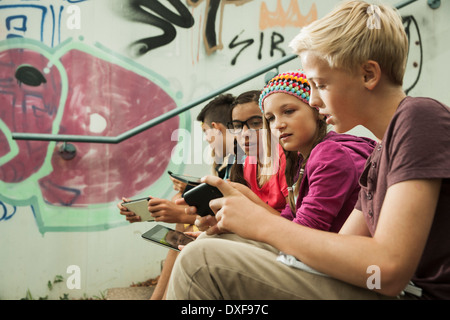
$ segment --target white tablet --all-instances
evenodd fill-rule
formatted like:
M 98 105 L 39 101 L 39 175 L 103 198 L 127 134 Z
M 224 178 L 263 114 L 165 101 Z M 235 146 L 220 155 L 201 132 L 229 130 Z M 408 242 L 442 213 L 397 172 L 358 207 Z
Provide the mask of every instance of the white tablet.
M 141 221 L 154 221 L 154 217 L 152 217 L 150 212 L 149 211 L 148 207 L 148 203 L 151 198 L 150 197 L 146 197 L 146 198 L 137 199 L 122 203 L 122 206 L 126 207 L 129 210 L 133 212 L 137 215 L 141 217 Z

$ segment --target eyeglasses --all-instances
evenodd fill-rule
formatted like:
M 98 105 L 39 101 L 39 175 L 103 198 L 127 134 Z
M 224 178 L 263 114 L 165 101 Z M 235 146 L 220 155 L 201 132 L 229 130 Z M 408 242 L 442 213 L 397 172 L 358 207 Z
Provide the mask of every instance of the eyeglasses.
M 248 129 L 252 129 L 257 130 L 261 129 L 263 126 L 263 121 L 262 116 L 254 116 L 244 121 L 235 120 L 227 123 L 227 127 L 233 135 L 234 134 L 240 134 L 243 128 L 245 124 L 246 125 Z

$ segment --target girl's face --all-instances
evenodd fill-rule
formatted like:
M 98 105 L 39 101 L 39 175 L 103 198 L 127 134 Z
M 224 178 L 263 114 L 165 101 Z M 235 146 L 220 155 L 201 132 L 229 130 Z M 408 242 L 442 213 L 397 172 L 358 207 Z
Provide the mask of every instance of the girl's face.
M 284 93 L 275 93 L 268 96 L 264 101 L 264 116 L 268 123 L 272 133 L 279 141 L 284 150 L 289 151 L 298 151 L 303 154 L 309 154 L 316 135 L 318 115 L 310 106 L 294 96 Z
M 232 115 L 232 119 L 240 128 L 242 125 L 242 130 L 236 135 L 237 141 L 240 146 L 244 151 L 247 155 L 251 155 L 255 156 L 259 155 L 259 131 L 262 127 L 263 123 L 261 110 L 256 102 L 247 102 L 249 103 L 238 104 L 233 108 Z M 243 123 L 247 123 L 244 125 Z

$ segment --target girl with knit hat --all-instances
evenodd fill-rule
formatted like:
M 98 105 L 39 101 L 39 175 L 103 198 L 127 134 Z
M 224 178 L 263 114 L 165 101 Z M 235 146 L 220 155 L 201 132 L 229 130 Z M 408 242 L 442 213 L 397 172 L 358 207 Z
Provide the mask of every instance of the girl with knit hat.
M 357 200 L 360 188 L 358 180 L 363 170 L 365 162 L 375 146 L 375 142 L 369 139 L 346 134 L 340 134 L 328 130 L 325 117 L 319 114 L 318 110 L 309 105 L 310 85 L 301 70 L 280 73 L 269 81 L 262 91 L 259 101 L 259 105 L 264 114 L 264 127 L 266 131 L 267 150 L 271 150 L 271 136 L 275 135 L 283 148 L 286 156 L 286 180 L 289 186 L 289 202 L 280 215 L 299 224 L 326 231 L 338 232 L 352 210 Z M 263 174 L 260 178 L 261 184 L 270 179 L 270 166 L 266 169 L 267 175 Z
M 266 133 L 264 150 L 266 158 L 262 161 L 263 165 L 258 175 L 256 185 L 264 186 L 279 174 L 278 159 L 282 158 L 285 171 L 285 180 L 288 186 L 288 199 L 281 216 L 298 224 L 325 231 L 338 232 L 355 206 L 360 189 L 359 178 L 362 173 L 366 161 L 376 145 L 375 141 L 367 138 L 329 131 L 325 118 L 316 108 L 309 106 L 310 86 L 302 70 L 281 73 L 268 81 L 259 97 L 259 107 L 263 113 L 262 132 Z M 233 185 L 242 193 L 269 212 L 276 213 L 271 205 L 247 191 L 240 186 Z M 203 230 L 207 229 L 208 234 L 218 233 L 215 221 L 211 223 L 211 217 L 200 218 L 196 223 Z M 279 142 L 282 148 L 283 155 L 278 157 L 276 146 Z M 256 191 L 253 184 L 252 190 Z

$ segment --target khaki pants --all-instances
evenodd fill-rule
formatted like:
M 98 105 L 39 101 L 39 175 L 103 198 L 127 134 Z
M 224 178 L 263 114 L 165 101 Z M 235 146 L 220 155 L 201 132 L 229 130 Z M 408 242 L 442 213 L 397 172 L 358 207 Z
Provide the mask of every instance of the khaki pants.
M 275 248 L 263 243 L 243 239 L 233 234 L 225 234 L 218 236 L 203 236 L 184 248 L 178 257 L 174 266 L 168 288 L 167 299 L 192 300 L 260 300 L 323 299 L 331 300 L 338 299 L 390 299 L 368 289 L 357 287 L 332 278 L 321 276 L 288 266 L 276 260 L 279 252 Z

